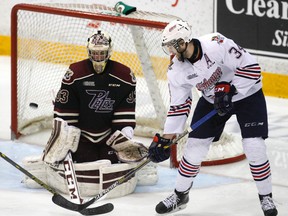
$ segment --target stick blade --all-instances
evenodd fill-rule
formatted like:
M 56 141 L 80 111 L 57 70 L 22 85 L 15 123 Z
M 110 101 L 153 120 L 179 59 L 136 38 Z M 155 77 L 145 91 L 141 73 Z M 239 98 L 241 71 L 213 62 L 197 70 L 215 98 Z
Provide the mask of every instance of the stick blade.
M 96 215 L 108 213 L 112 211 L 113 211 L 114 207 L 115 206 L 111 203 L 108 203 L 106 204 L 92 208 L 87 208 L 80 211 L 81 214 L 84 215 Z
M 74 211 L 80 211 L 86 208 L 93 203 L 94 203 L 94 200 L 92 199 L 85 203 L 81 204 L 77 204 L 69 201 L 59 194 L 54 194 L 52 198 L 52 201 L 57 205 L 66 209 Z

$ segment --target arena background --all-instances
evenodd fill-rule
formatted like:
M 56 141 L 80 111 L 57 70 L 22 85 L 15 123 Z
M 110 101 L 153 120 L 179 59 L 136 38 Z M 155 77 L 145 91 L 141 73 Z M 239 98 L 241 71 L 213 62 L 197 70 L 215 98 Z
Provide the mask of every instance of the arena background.
M 259 62 L 262 68 L 264 89 L 265 95 L 284 98 L 288 98 L 288 88 L 286 84 L 288 80 L 288 21 L 287 12 L 288 4 L 286 1 L 276 0 L 272 3 L 268 1 L 263 0 L 261 4 L 257 1 L 241 1 L 241 3 L 231 0 L 143 0 L 139 1 L 125 0 L 124 3 L 135 6 L 139 10 L 158 12 L 175 15 L 189 22 L 192 26 L 194 36 L 197 37 L 214 31 L 218 31 L 229 37 L 231 37 L 241 46 L 256 55 Z M 0 3 L 0 12 L 1 16 L 0 29 L 0 55 L 10 55 L 10 13 L 13 6 L 19 3 L 68 3 L 64 0 L 44 0 L 40 1 L 32 0 L 28 1 L 14 0 L 2 0 Z M 69 3 L 102 4 L 113 7 L 119 0 L 70 0 Z

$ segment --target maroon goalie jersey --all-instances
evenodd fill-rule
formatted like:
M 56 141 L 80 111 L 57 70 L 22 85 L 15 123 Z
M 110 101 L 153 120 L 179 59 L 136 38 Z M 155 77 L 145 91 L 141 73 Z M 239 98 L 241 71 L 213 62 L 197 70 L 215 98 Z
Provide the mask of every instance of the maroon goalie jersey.
M 113 132 L 128 126 L 135 128 L 135 120 L 136 80 L 134 75 L 128 67 L 112 60 L 108 60 L 104 72 L 100 74 L 95 73 L 91 61 L 87 59 L 76 63 L 71 64 L 63 78 L 61 88 L 58 93 L 55 101 L 54 112 L 54 118 L 58 117 L 64 119 L 70 125 L 76 126 L 81 129 L 81 135 L 78 150 L 81 151 L 85 145 L 86 151 L 93 150 L 93 146 L 99 144 L 103 145 Z

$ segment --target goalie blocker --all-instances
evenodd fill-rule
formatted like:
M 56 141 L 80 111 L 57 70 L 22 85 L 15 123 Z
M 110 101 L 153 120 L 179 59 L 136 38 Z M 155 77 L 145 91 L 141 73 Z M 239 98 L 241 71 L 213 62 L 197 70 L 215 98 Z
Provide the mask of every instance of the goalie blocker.
M 110 160 L 100 160 L 92 162 L 79 163 L 75 163 L 74 166 L 80 194 L 83 197 L 94 196 L 111 185 L 115 181 L 123 176 L 137 165 L 137 163 L 146 157 L 148 149 L 143 144 L 133 141 L 128 138 L 120 131 L 116 131 L 107 142 L 107 145 L 111 146 L 117 153 L 120 161 L 123 161 L 127 163 L 111 164 Z M 46 146 L 42 156 L 30 157 L 26 157 L 23 162 L 23 165 L 27 170 L 60 193 L 69 194 L 68 182 L 65 178 L 63 160 L 69 151 L 75 152 L 77 149 L 80 133 L 79 129 L 69 125 L 62 119 L 56 118 L 54 121 L 53 130 L 50 138 Z M 135 189 L 136 185 L 155 185 L 158 179 L 156 164 L 150 163 L 129 180 L 113 190 L 106 196 L 109 198 L 120 197 L 132 193 Z M 40 188 L 40 186 L 28 177 L 24 177 L 22 182 L 29 188 Z

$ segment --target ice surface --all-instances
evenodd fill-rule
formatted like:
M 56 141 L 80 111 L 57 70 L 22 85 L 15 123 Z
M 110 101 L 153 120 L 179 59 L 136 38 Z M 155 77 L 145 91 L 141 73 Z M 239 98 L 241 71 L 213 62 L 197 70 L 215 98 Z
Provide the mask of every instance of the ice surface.
M 251 176 L 247 159 L 239 162 L 231 164 L 209 167 L 202 167 L 201 171 L 196 180 L 193 188 L 190 193 L 190 201 L 186 209 L 182 211 L 170 214 L 174 216 L 258 216 L 262 216 L 263 214 L 260 207 L 256 187 Z M 80 215 L 79 213 L 66 210 L 53 204 L 51 200 L 52 195 L 44 189 L 26 189 L 21 182 L 23 174 L 0 157 L 0 215 L 7 216 L 59 216 Z M 266 141 L 267 145 L 267 149 L 270 160 L 272 171 L 273 194 L 279 212 L 279 216 L 288 216 L 288 132 L 287 128 L 288 124 L 288 100 L 270 97 L 266 96 L 269 116 L 269 137 Z M 157 215 L 155 212 L 155 205 L 171 193 L 174 187 L 176 170 L 168 167 L 166 163 L 162 163 L 158 167 L 159 180 L 156 186 L 137 186 L 135 193 L 119 198 L 104 200 L 95 203 L 95 206 L 109 202 L 113 203 L 115 208 L 112 212 L 104 215 L 111 216 L 144 216 Z M 21 140 L 17 142 L 10 141 L 10 57 L 0 57 L 1 75 L 0 83 L 1 87 L 0 95 L 1 99 L 0 126 L 0 151 L 21 165 L 22 159 L 26 156 L 42 154 L 43 146 L 27 144 L 29 141 Z M 225 130 L 229 132 L 239 132 L 239 128 L 235 123 L 235 119 L 228 122 Z M 47 138 L 40 133 L 38 138 L 33 136 L 34 140 Z M 143 142 L 148 145 L 151 140 L 142 138 Z

